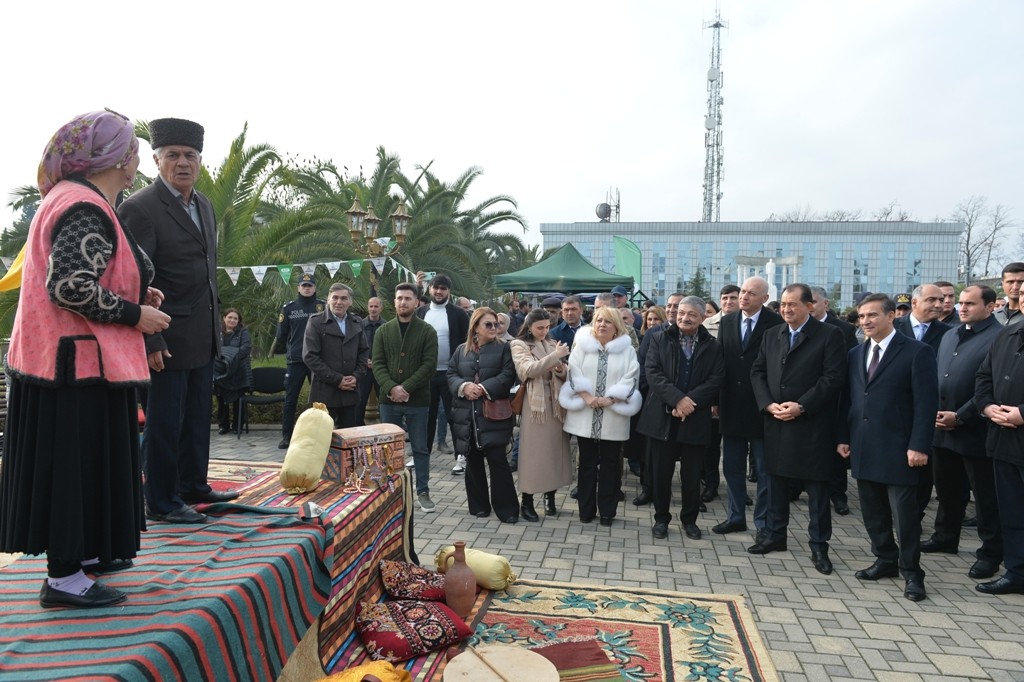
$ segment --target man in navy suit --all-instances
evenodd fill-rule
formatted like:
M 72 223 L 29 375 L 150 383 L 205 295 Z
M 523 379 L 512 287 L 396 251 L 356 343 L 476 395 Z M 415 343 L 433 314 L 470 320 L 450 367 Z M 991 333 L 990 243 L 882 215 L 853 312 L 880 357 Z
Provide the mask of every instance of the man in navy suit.
M 924 573 L 920 566 L 921 520 L 916 501 L 921 469 L 929 460 L 939 403 L 935 354 L 923 343 L 898 333 L 894 330 L 895 303 L 885 294 L 870 294 L 858 305 L 858 319 L 868 341 L 848 352 L 848 420 L 840 420 L 839 455 L 852 458 L 852 474 L 857 479 L 863 519 L 876 560 L 871 567 L 855 572 L 858 579 L 872 581 L 902 573 L 905 580 L 905 598 L 914 601 L 925 600 Z

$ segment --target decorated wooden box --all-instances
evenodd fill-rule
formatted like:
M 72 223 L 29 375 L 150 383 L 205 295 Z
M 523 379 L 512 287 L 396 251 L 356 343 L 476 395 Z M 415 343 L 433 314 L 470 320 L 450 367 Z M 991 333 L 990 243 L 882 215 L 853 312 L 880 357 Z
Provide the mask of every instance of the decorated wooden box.
M 367 476 L 378 471 L 385 473 L 402 471 L 405 465 L 405 432 L 400 426 L 389 424 L 375 424 L 334 430 L 326 463 L 321 478 L 337 483 L 350 482 L 353 474 Z

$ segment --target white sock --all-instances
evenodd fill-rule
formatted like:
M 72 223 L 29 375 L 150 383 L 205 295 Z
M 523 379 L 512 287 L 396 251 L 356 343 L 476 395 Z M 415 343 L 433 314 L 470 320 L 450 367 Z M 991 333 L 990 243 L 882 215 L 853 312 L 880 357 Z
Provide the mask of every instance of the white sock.
M 84 571 L 80 570 L 72 575 L 61 578 L 47 578 L 47 582 L 51 588 L 64 592 L 81 596 L 85 594 L 93 585 L 95 581 L 87 577 Z
M 98 557 L 82 561 L 81 564 L 84 567 L 92 566 L 100 563 Z

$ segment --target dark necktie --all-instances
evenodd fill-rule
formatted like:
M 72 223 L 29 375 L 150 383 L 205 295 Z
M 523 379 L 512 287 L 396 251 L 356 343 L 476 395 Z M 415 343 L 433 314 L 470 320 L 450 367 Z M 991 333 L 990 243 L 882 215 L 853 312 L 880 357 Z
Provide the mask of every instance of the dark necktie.
M 878 367 L 880 359 L 880 346 L 876 343 L 873 348 L 871 359 L 867 369 L 867 376 L 869 382 L 871 380 Z
M 683 338 L 683 350 L 685 355 L 688 360 L 691 359 L 693 351 L 694 340 L 692 336 L 684 335 Z
M 795 344 L 799 331 L 797 330 L 792 330 L 790 333 L 790 349 L 792 349 Z
M 742 350 L 746 350 L 749 344 L 753 321 L 752 318 L 746 318 L 744 321 L 744 329 L 741 340 L 741 346 Z

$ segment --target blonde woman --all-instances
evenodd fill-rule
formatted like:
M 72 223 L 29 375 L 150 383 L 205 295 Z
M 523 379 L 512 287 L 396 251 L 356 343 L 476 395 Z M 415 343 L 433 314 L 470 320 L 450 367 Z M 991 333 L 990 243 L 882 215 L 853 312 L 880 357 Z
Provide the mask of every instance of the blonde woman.
M 622 474 L 621 444 L 629 438 L 630 417 L 639 411 L 642 403 L 638 388 L 639 364 L 620 314 L 615 308 L 605 307 L 596 310 L 589 330 L 577 333 L 574 346 L 569 358 L 568 377 L 559 394 L 559 402 L 567 411 L 564 426 L 566 432 L 577 436 L 579 445 L 578 504 L 581 522 L 590 523 L 599 512 L 601 525 L 610 526 L 615 517 Z
M 668 319 L 665 309 L 656 305 L 648 308 L 643 314 L 643 323 L 640 330 L 640 338 L 644 337 L 648 331 L 659 328 Z
M 527 521 L 540 520 L 533 503 L 533 494 L 544 493 L 545 515 L 556 516 L 555 490 L 572 482 L 572 468 L 568 437 L 562 427 L 565 412 L 558 402 L 558 395 L 567 373 L 567 367 L 563 360 L 569 356 L 569 345 L 549 339 L 550 317 L 544 310 L 534 309 L 526 317 L 517 338 L 510 343 L 513 361 L 521 384 L 520 390 L 526 391 L 520 424 L 520 442 L 518 466 L 518 480 L 521 497 L 520 516 Z

